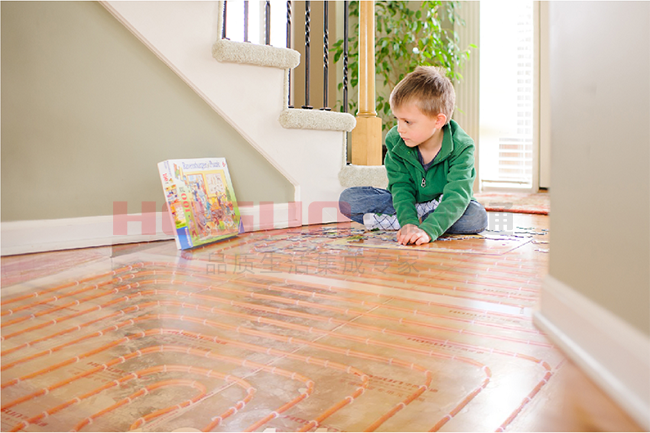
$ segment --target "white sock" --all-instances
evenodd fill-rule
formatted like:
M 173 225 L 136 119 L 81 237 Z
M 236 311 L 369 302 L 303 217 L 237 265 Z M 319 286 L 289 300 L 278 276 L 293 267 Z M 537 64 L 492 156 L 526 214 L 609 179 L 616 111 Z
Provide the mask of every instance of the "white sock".
M 378 229 L 387 230 L 400 230 L 400 225 L 397 219 L 396 215 L 390 215 L 370 213 L 366 213 L 363 217 L 364 226 L 368 230 Z M 416 203 L 416 207 L 418 218 L 419 218 L 436 209 L 442 199 L 442 194 L 438 199 L 434 199 L 428 202 L 420 203 Z
M 418 218 L 421 218 L 428 213 L 436 209 L 442 199 L 442 194 L 438 199 L 434 199 L 428 202 L 420 203 L 416 203 L 416 207 Z
M 370 213 L 366 213 L 363 217 L 364 225 L 367 230 L 379 229 L 386 230 L 400 230 L 400 225 L 397 219 L 396 215 L 389 215 Z

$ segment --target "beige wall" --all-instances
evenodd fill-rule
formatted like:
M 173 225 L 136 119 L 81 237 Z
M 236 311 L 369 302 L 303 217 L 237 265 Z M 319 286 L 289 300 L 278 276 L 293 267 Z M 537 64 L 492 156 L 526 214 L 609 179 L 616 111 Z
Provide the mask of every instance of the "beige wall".
M 553 188 L 551 194 L 551 234 L 553 241 L 550 256 L 550 274 L 619 317 L 645 334 L 650 335 L 650 32 L 650 2 L 550 2 L 550 29 L 551 131 Z
M 225 157 L 228 161 L 237 198 L 241 201 L 274 201 L 280 203 L 293 201 L 294 187 L 177 76 L 96 2 L 2 2 L 2 222 L 111 215 L 114 201 L 128 201 L 130 213 L 140 213 L 142 201 L 157 201 L 160 209 L 164 200 L 156 166 L 159 161 L 172 158 Z

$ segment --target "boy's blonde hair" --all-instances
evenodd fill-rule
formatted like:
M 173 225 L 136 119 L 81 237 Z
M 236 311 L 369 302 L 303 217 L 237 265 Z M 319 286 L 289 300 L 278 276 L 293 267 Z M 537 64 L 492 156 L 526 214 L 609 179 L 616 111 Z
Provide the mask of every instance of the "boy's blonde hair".
M 431 117 L 434 117 L 441 113 L 447 117 L 448 122 L 451 118 L 455 104 L 455 91 L 451 82 L 445 75 L 444 69 L 432 66 L 418 66 L 414 71 L 410 73 L 401 81 L 396 86 L 391 93 L 389 101 L 392 110 L 401 107 L 404 103 L 414 102 L 423 113 Z

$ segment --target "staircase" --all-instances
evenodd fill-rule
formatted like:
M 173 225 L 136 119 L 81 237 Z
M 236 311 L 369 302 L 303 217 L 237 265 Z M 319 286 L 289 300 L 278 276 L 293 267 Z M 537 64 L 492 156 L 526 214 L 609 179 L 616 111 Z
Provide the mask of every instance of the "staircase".
M 350 114 L 313 110 L 287 109 L 288 72 L 299 64 L 299 53 L 290 49 L 236 42 L 220 39 L 221 2 L 134 2 L 111 1 L 100 3 L 193 89 L 202 99 L 225 119 L 295 187 L 294 203 L 274 203 L 273 214 L 262 217 L 260 209 L 242 210 L 244 223 L 248 230 L 278 227 L 278 221 L 285 221 L 288 226 L 330 222 L 344 220 L 337 207 L 338 196 L 344 187 L 339 178 L 351 169 L 346 166 L 346 133 L 354 128 L 356 121 Z

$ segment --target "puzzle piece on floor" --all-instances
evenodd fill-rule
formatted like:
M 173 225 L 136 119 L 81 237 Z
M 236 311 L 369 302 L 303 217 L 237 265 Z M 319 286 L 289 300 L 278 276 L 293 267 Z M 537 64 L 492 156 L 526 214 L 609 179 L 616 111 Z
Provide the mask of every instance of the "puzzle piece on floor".
M 395 232 L 370 231 L 363 234 L 350 236 L 333 242 L 334 245 L 342 245 L 352 247 L 394 249 L 400 250 L 405 249 L 418 251 L 437 252 L 445 252 L 477 254 L 500 255 L 519 247 L 531 241 L 531 238 L 483 235 L 479 234 L 461 235 L 444 235 L 436 241 L 421 245 L 410 245 L 406 246 L 398 244 Z
M 519 229 L 514 232 L 515 234 L 532 235 L 544 235 L 548 234 L 548 230 L 546 229 L 540 229 L 533 227 L 519 227 L 519 226 L 515 229 Z

